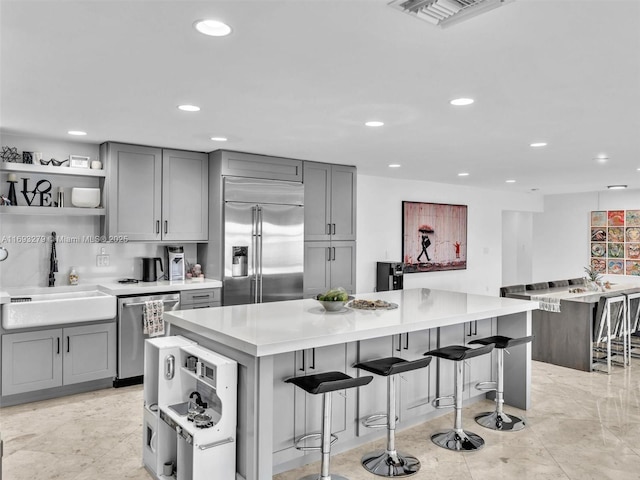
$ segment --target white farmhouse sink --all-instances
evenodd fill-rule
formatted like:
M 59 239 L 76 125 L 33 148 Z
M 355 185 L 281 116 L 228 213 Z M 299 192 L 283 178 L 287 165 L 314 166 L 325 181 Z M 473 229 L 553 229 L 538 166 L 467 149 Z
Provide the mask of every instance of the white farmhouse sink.
M 2 324 L 5 330 L 11 329 L 35 327 L 56 325 L 89 321 L 113 319 L 116 315 L 117 302 L 116 297 L 97 290 L 86 290 L 52 293 L 43 293 L 20 295 L 11 295 L 12 303 L 6 303 L 2 305 Z M 31 299 L 28 301 L 14 301 L 20 299 Z

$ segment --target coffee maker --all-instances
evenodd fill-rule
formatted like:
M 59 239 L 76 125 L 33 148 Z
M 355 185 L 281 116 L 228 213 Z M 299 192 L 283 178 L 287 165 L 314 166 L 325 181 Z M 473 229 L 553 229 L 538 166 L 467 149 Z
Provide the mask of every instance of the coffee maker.
M 170 281 L 185 280 L 185 265 L 184 250 L 183 246 L 169 245 L 165 247 L 166 255 L 167 275 L 167 279 Z
M 404 267 L 403 263 L 397 262 L 377 262 L 377 286 L 376 290 L 378 291 L 403 290 L 403 279 Z

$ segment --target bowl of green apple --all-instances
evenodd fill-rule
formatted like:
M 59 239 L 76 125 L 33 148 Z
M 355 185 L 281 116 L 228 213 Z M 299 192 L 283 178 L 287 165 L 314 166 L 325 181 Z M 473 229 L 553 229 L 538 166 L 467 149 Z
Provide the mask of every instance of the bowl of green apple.
M 340 287 L 341 288 L 332 289 L 323 294 L 317 295 L 316 299 L 324 308 L 328 312 L 337 312 L 343 309 L 344 305 L 351 299 L 348 294 L 344 288 Z

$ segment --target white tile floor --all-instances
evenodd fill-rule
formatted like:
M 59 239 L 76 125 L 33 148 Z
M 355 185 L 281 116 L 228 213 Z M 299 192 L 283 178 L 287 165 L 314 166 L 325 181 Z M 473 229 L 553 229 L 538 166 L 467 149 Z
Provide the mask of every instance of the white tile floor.
M 533 361 L 533 408 L 525 413 L 530 426 L 521 432 L 501 433 L 484 429 L 473 422 L 473 414 L 493 407 L 492 402 L 482 402 L 465 409 L 465 427 L 482 435 L 486 441 L 485 449 L 472 453 L 454 453 L 437 447 L 428 440 L 430 432 L 449 427 L 452 421 L 451 414 L 399 433 L 397 437 L 398 448 L 416 455 L 422 463 L 422 469 L 411 479 L 440 480 L 518 480 L 522 479 L 603 480 L 640 479 L 640 360 L 634 360 L 632 368 L 616 368 L 611 376 L 600 373 L 585 373 Z M 150 479 L 141 464 L 141 414 L 142 388 L 138 386 L 119 389 L 109 389 L 47 401 L 0 409 L 0 430 L 4 439 L 3 480 L 73 480 Z M 369 450 L 383 447 L 383 440 L 332 457 L 332 471 L 354 480 L 379 478 L 363 470 L 359 463 L 360 456 Z M 279 480 L 296 479 L 305 474 L 317 472 L 319 468 L 317 463 L 273 477 Z

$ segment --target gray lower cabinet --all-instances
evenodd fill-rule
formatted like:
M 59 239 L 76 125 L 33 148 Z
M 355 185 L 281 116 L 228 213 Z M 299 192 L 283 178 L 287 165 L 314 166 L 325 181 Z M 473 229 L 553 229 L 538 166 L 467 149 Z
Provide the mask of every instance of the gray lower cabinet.
M 335 240 L 356 240 L 356 180 L 357 174 L 356 167 L 312 162 L 304 162 L 305 210 L 305 240 L 310 241 Z
M 474 340 L 491 336 L 496 332 L 496 319 L 487 319 L 463 323 L 463 325 L 456 325 L 439 328 L 439 345 L 443 347 L 449 345 L 465 345 Z M 478 396 L 484 396 L 486 392 L 475 389 L 476 383 L 493 380 L 495 353 L 490 354 L 476 357 L 465 362 L 464 369 L 463 394 L 465 400 Z M 439 369 L 438 396 L 452 395 L 454 390 L 454 376 L 455 362 L 438 358 Z
M 304 253 L 304 297 L 313 297 L 320 293 L 324 293 L 331 288 L 343 287 L 350 293 L 354 293 L 356 286 L 356 242 L 348 241 L 314 242 L 305 242 Z
M 221 288 L 214 288 L 212 289 L 187 290 L 180 293 L 180 309 L 185 310 L 205 308 L 216 307 L 221 306 Z
M 116 322 L 96 324 L 7 334 L 2 335 L 2 396 L 11 395 L 111 377 L 116 374 Z
M 314 374 L 329 371 L 339 371 L 344 372 L 348 371 L 347 343 L 293 352 L 274 356 L 273 415 L 273 436 L 274 464 L 282 463 L 305 454 L 294 447 L 295 441 L 304 435 L 320 432 L 322 417 L 322 395 L 311 395 L 289 383 L 283 381 L 288 378 Z M 348 391 L 337 391 L 332 394 L 332 433 L 341 433 L 347 429 L 347 404 L 349 396 L 356 394 Z M 318 439 L 307 444 L 319 445 Z
M 123 235 L 130 241 L 206 241 L 208 237 L 208 157 L 205 153 L 159 149 L 152 147 L 112 143 L 101 144 L 101 157 L 105 159 L 105 166 L 107 174 L 104 202 L 107 210 L 103 233 L 110 236 Z

